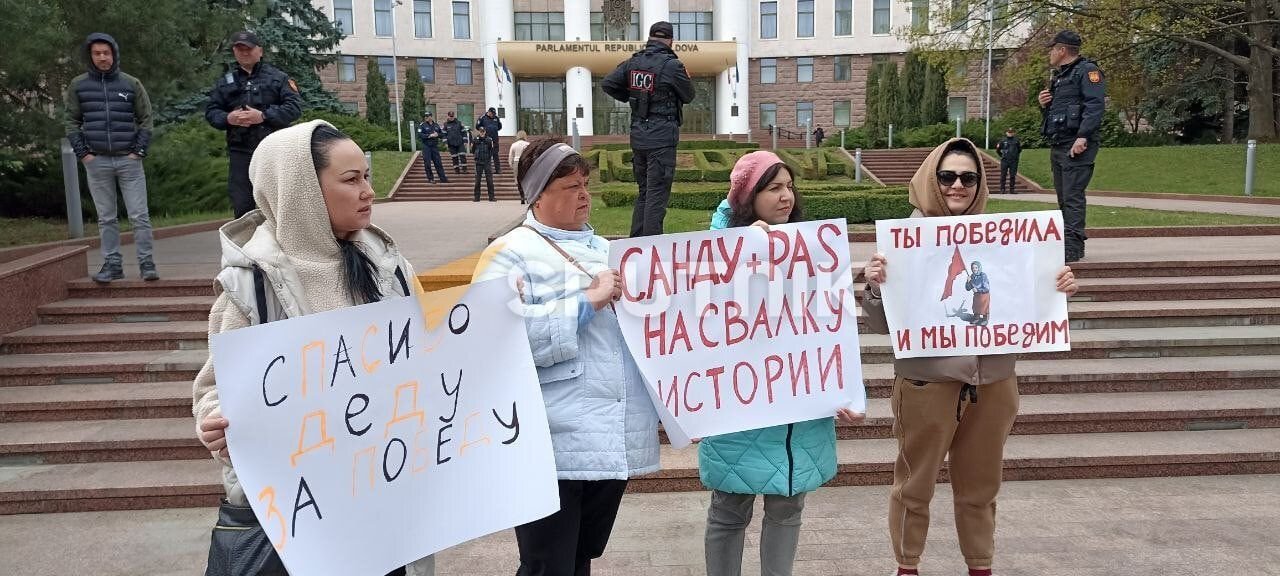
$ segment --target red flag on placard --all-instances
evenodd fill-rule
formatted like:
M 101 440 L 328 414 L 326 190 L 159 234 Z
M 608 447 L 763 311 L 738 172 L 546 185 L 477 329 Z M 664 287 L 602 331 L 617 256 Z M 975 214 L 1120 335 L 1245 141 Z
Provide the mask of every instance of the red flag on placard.
M 953 283 L 958 276 L 964 273 L 966 267 L 958 248 L 956 246 L 948 269 L 948 273 L 943 292 L 940 300 L 945 300 L 951 296 Z

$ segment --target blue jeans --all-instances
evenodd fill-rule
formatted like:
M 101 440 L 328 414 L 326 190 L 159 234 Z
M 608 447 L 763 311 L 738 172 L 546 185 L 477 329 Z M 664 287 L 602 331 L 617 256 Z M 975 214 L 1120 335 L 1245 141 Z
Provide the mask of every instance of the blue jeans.
M 85 165 L 88 183 L 97 214 L 101 241 L 101 250 L 104 261 L 120 263 L 122 259 L 120 252 L 120 234 L 117 216 L 117 196 L 123 196 L 125 207 L 134 231 L 134 241 L 139 261 L 151 260 L 153 251 L 152 228 L 149 217 L 146 182 L 142 160 L 124 156 L 96 155 L 94 159 Z

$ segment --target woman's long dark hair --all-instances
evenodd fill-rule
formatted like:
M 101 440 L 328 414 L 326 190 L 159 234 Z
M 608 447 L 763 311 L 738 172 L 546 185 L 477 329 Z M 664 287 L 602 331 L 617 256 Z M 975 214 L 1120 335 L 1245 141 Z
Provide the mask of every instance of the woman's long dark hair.
M 340 238 L 335 238 L 340 249 L 347 291 L 361 303 L 379 302 L 383 296 L 377 280 L 377 267 L 355 242 Z M 329 152 L 333 145 L 340 141 L 351 140 L 349 136 L 333 127 L 322 124 L 313 131 L 310 143 L 310 150 L 318 179 L 320 171 L 329 165 Z
M 788 174 L 792 176 L 793 188 L 795 184 L 795 175 L 791 168 L 784 163 L 778 163 L 766 169 L 742 205 L 731 204 L 732 212 L 729 221 L 729 227 L 736 227 L 749 226 L 760 219 L 754 209 L 754 201 L 757 195 L 765 189 L 778 175 L 782 170 L 786 170 Z M 801 197 L 797 189 L 794 193 L 793 206 L 788 219 L 788 223 L 800 222 L 804 220 Z

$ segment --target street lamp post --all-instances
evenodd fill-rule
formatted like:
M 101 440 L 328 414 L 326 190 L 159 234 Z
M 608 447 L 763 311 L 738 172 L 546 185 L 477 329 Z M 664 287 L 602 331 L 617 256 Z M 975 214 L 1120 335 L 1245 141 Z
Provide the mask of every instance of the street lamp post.
M 395 17 L 396 7 L 404 5 L 402 0 L 394 0 L 391 12 L 391 20 L 392 34 L 391 34 L 393 58 L 393 88 L 395 96 L 396 106 L 397 147 L 399 151 L 403 152 L 402 131 L 402 118 L 403 114 L 398 79 L 398 56 L 396 46 L 396 19 Z
M 988 26 L 986 74 L 984 96 L 985 129 L 984 144 L 984 149 L 990 149 L 991 94 L 991 89 L 994 36 L 994 4 L 993 0 L 987 0 L 987 6 Z

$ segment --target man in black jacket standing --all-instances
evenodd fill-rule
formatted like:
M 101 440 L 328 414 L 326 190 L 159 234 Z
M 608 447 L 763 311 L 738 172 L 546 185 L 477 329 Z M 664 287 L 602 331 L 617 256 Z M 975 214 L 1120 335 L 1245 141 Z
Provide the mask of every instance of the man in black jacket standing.
M 1091 179 L 1100 145 L 1099 131 L 1105 107 L 1105 87 L 1103 73 L 1096 63 L 1080 55 L 1081 37 L 1073 31 L 1065 30 L 1058 33 L 1049 45 L 1049 62 L 1054 67 L 1050 86 L 1038 95 L 1043 115 L 1042 133 L 1051 147 L 1052 172 L 1059 205 L 1063 214 L 1065 233 L 1065 262 L 1081 260 L 1085 255 L 1086 188 Z
M 1000 158 L 1000 172 L 1001 170 L 999 193 L 1002 194 L 1006 193 L 1006 176 L 1008 180 L 1008 186 L 1007 193 L 1016 194 L 1016 179 L 1021 150 L 1021 144 L 1013 127 L 1006 129 L 1006 137 L 996 144 L 996 150 Z
M 444 133 L 440 125 L 436 123 L 431 112 L 426 112 L 422 123 L 417 129 L 418 137 L 422 145 L 422 159 L 426 176 L 429 183 L 434 183 L 435 179 L 433 175 L 432 166 L 438 174 L 442 183 L 447 183 L 448 179 L 445 173 L 439 149 L 440 140 Z
M 671 48 L 674 30 L 670 22 L 660 21 L 651 26 L 646 47 L 621 64 L 601 82 L 603 92 L 617 100 L 630 103 L 632 115 L 630 135 L 633 169 L 639 192 L 633 211 L 631 237 L 661 235 L 676 164 L 676 147 L 679 141 L 684 105 L 694 100 L 695 88 L 684 66 Z
M 484 130 L 490 142 L 492 154 L 490 155 L 494 174 L 501 174 L 499 155 L 499 132 L 502 128 L 502 123 L 497 114 L 497 110 L 493 107 L 489 107 L 485 115 L 477 121 L 476 128 Z
M 466 172 L 466 128 L 456 117 L 454 112 L 448 112 L 446 121 L 443 126 L 446 142 L 452 161 L 454 172 L 460 174 Z
M 152 256 L 152 228 L 150 224 L 143 159 L 147 154 L 153 123 L 149 98 L 141 82 L 119 69 L 119 51 L 116 41 L 108 34 L 96 33 L 88 36 L 83 47 L 89 71 L 74 78 L 68 86 L 64 98 L 66 109 L 66 134 L 75 153 L 85 167 L 88 184 L 98 217 L 103 266 L 93 279 L 101 284 L 123 278 L 117 197 L 123 197 L 127 214 L 134 227 L 134 238 L 141 278 L 150 281 L 159 279 Z
M 235 216 L 239 217 L 256 208 L 248 172 L 250 159 L 258 144 L 270 133 L 288 126 L 300 117 L 303 103 L 295 83 L 282 71 L 262 61 L 263 50 L 256 35 L 246 30 L 232 36 L 232 48 L 238 64 L 220 79 L 210 94 L 205 116 L 210 125 L 226 132 L 229 160 L 228 190 Z

